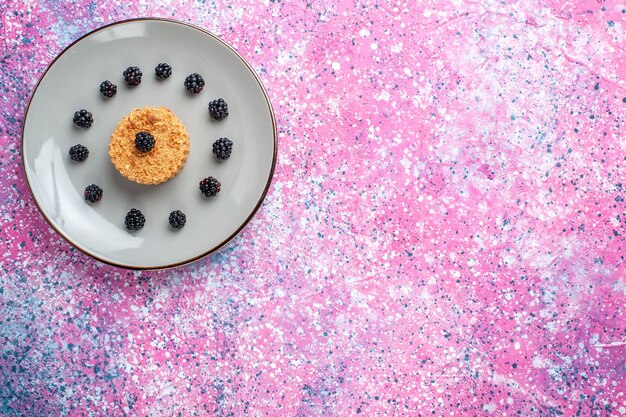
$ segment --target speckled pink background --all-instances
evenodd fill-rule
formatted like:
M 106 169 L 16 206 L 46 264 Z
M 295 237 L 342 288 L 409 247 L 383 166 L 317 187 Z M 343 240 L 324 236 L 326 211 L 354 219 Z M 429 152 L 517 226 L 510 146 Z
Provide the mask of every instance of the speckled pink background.
M 515 416 L 626 415 L 626 135 L 626 3 L 619 1 L 431 1 L 197 1 L 108 1 L 10 0 L 0 5 L 2 45 L 0 71 L 0 414 L 4 416 L 419 416 L 482 415 Z M 139 16 L 171 17 L 194 23 L 218 34 L 246 57 L 266 85 L 276 111 L 280 146 L 276 176 L 263 206 L 243 233 L 217 254 L 175 271 L 134 273 L 104 265 L 75 250 L 49 228 L 33 204 L 20 165 L 20 130 L 25 108 L 36 81 L 54 57 L 74 39 L 108 22 Z

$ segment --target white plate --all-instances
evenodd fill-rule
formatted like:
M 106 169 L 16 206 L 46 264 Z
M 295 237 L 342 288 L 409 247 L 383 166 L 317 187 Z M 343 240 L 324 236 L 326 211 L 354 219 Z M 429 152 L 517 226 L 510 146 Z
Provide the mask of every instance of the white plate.
M 241 56 L 229 46 L 210 33 L 185 23 L 160 19 L 140 19 L 120 22 L 95 30 L 73 43 L 56 58 L 41 78 L 31 98 L 24 122 L 22 139 L 24 171 L 34 198 L 42 213 L 53 228 L 78 249 L 106 263 L 134 269 L 156 269 L 173 267 L 195 260 L 217 250 L 241 231 L 259 207 L 269 187 L 276 160 L 276 130 L 273 112 L 267 95 L 258 77 Z M 184 167 L 176 177 L 160 185 L 142 185 L 130 182 L 116 171 L 108 155 L 109 138 L 116 124 L 132 109 L 145 106 L 165 106 L 172 110 L 187 127 L 191 143 L 189 157 Z M 234 143 L 232 157 L 220 163 L 212 156 L 212 143 L 220 137 L 229 137 Z M 129 233 L 124 226 L 125 215 L 132 208 L 140 209 L 146 215 L 146 224 L 140 231 Z M 218 178 L 222 185 L 220 194 L 210 199 L 203 198 L 198 188 L 200 180 L 210 175 Z M 229 105 L 229 116 L 220 122 L 212 121 L 208 115 L 208 102 L 222 97 Z M 206 82 L 203 92 L 194 96 L 189 95 L 183 85 L 186 76 L 195 72 L 201 74 Z M 143 72 L 142 84 L 132 89 L 125 85 L 122 74 L 128 66 L 138 66 Z M 93 113 L 94 123 L 89 129 L 78 129 L 72 122 L 73 112 L 83 108 Z M 94 204 L 85 203 L 83 196 L 84 188 L 93 182 L 104 189 L 103 200 Z M 168 224 L 169 212 L 179 209 L 187 215 L 187 223 L 183 229 L 174 232 Z M 70 161 L 68 149 L 78 142 L 90 150 L 89 158 L 81 163 Z M 168 62 L 173 68 L 171 77 L 163 82 L 156 79 L 153 68 L 160 62 Z M 104 100 L 99 92 L 99 84 L 108 79 L 119 87 L 114 98 Z

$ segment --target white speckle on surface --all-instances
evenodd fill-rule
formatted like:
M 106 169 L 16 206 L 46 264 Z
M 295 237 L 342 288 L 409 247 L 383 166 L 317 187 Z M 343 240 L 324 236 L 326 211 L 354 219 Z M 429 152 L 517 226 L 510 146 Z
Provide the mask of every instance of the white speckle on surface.
M 390 95 L 389 91 L 385 90 L 384 90 L 377 95 L 376 100 L 379 101 L 389 101 L 391 95 Z

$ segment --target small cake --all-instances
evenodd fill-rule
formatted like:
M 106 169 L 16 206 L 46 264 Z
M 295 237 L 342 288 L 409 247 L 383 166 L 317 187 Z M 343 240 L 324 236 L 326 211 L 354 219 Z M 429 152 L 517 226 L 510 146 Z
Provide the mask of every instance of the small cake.
M 190 145 L 188 132 L 182 122 L 168 109 L 164 107 L 145 107 L 133 110 L 120 121 L 111 135 L 109 146 L 109 154 L 116 169 L 125 177 L 132 181 L 142 184 L 157 184 L 162 183 L 176 176 L 185 164 L 189 153 Z M 135 142 L 138 133 L 149 133 L 154 139 L 154 144 L 149 151 L 138 149 Z

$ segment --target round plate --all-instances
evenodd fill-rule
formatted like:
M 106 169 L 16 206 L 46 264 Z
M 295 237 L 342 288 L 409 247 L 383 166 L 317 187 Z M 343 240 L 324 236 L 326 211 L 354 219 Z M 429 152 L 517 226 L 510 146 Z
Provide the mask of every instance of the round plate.
M 274 115 L 267 95 L 255 72 L 235 50 L 207 31 L 181 22 L 161 19 L 139 19 L 115 23 L 96 30 L 79 39 L 63 51 L 46 70 L 34 91 L 24 120 L 22 140 L 25 175 L 39 209 L 53 228 L 78 249 L 106 263 L 133 269 L 159 269 L 177 266 L 207 255 L 221 247 L 241 231 L 259 207 L 268 189 L 274 170 L 277 147 Z M 118 122 L 133 109 L 146 106 L 166 106 L 184 122 L 190 136 L 190 152 L 186 164 L 176 177 L 160 185 L 142 185 L 131 182 L 118 173 L 108 155 L 109 138 Z M 234 143 L 232 157 L 220 162 L 212 155 L 212 143 L 221 137 L 229 137 Z M 146 216 L 145 226 L 137 232 L 127 232 L 124 223 L 125 215 L 132 207 L 141 210 Z M 222 97 L 229 105 L 229 116 L 221 121 L 213 121 L 208 114 L 208 102 Z M 198 189 L 199 181 L 208 176 L 216 177 L 223 184 L 217 197 L 205 198 Z M 202 75 L 206 83 L 203 91 L 196 95 L 189 95 L 184 87 L 185 76 L 195 72 Z M 126 87 L 122 74 L 128 66 L 137 66 L 144 72 L 140 86 L 132 88 Z M 93 113 L 94 124 L 86 130 L 73 125 L 73 113 L 83 108 Z M 84 188 L 93 182 L 105 190 L 102 200 L 92 205 L 83 199 Z M 89 157 L 82 163 L 70 161 L 68 149 L 79 142 L 89 149 Z M 187 215 L 187 224 L 176 232 L 168 224 L 169 212 L 180 209 Z M 108 79 L 119 87 L 117 93 L 112 99 L 104 99 L 99 92 L 99 84 Z M 172 65 L 172 77 L 161 81 L 156 79 L 154 69 L 161 61 Z

